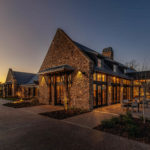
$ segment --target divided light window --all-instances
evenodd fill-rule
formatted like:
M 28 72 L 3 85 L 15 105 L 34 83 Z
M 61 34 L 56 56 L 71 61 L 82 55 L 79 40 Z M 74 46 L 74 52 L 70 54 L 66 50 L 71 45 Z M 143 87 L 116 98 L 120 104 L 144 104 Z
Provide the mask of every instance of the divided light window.
M 93 80 L 96 81 L 106 82 L 106 75 L 101 73 L 94 73 L 93 76 Z

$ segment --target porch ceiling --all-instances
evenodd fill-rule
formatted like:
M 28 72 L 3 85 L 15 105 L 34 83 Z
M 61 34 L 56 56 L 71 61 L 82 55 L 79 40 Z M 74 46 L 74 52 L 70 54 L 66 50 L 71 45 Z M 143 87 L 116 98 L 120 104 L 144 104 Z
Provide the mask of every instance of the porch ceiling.
M 74 68 L 68 65 L 62 65 L 60 66 L 52 67 L 44 70 L 38 73 L 41 74 L 48 74 L 62 72 L 69 72 L 74 70 Z

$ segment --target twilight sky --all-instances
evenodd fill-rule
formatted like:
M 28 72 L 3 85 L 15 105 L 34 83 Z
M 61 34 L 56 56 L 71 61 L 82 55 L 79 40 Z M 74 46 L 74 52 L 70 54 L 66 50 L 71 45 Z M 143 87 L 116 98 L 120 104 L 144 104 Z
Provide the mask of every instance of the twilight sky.
M 110 46 L 113 47 L 115 54 L 115 59 L 124 63 L 135 58 L 140 63 L 146 62 L 148 65 L 150 62 L 150 0 L 0 0 L 0 81 L 4 81 L 6 77 L 8 69 L 9 68 L 20 71 L 33 72 L 37 73 L 39 69 L 55 33 L 57 28 L 62 28 L 72 39 L 81 43 L 93 49 L 101 52 L 103 48 Z

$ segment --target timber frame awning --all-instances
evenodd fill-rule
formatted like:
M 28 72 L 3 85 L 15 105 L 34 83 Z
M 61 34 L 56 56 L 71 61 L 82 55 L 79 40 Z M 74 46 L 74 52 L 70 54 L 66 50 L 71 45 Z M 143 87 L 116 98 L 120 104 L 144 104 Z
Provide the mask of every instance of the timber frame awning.
M 71 72 L 75 69 L 74 68 L 68 65 L 63 65 L 59 66 L 53 67 L 40 71 L 39 74 L 50 74 L 54 73 L 67 72 Z

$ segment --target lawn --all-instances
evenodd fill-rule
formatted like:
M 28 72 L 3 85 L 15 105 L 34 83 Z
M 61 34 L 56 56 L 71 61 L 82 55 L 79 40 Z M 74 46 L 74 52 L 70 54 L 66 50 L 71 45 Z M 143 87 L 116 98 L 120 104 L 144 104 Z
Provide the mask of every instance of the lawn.
M 54 111 L 50 112 L 40 113 L 40 115 L 42 115 L 53 118 L 61 120 L 62 119 L 68 118 L 71 117 L 85 113 L 90 112 L 87 110 L 85 110 L 77 108 L 71 108 L 67 110 L 64 110 Z
M 127 115 L 120 115 L 119 117 L 115 117 L 109 120 L 103 120 L 101 124 L 98 126 L 93 129 L 95 129 L 100 130 L 105 132 L 109 132 L 109 133 L 121 136 L 131 139 L 146 143 L 150 144 L 150 121 L 148 120 L 147 119 L 145 125 L 142 118 L 133 118 L 131 114 L 129 113 L 125 114 Z

